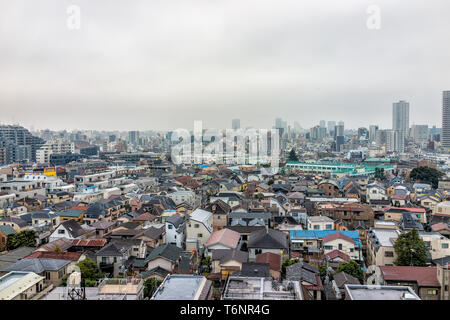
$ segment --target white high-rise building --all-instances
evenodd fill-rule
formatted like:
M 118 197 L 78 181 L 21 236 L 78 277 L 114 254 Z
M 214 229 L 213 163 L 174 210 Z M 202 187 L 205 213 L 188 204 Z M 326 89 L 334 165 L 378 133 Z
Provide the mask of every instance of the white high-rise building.
M 59 154 L 74 153 L 75 145 L 62 139 L 55 140 L 47 141 L 41 148 L 36 151 L 36 161 L 39 163 L 50 163 L 50 156 L 53 154 Z
M 376 140 L 376 139 L 377 132 L 379 129 L 378 125 L 370 125 L 369 128 L 369 141 L 372 142 Z
M 409 131 L 409 103 L 405 101 L 402 100 L 397 103 L 393 103 L 393 121 L 392 130 L 400 131 L 403 135 L 405 139 L 408 135 Z
M 421 145 L 428 142 L 428 140 L 429 130 L 428 125 L 412 125 L 411 128 L 411 132 L 410 134 L 414 142 L 419 144 Z
M 444 91 L 443 94 L 443 102 L 442 123 L 442 129 L 443 127 L 442 134 L 442 146 L 446 148 L 450 148 L 450 91 Z
M 396 130 L 386 130 L 386 152 L 397 152 L 399 153 L 404 152 L 404 141 L 405 143 L 403 132 Z

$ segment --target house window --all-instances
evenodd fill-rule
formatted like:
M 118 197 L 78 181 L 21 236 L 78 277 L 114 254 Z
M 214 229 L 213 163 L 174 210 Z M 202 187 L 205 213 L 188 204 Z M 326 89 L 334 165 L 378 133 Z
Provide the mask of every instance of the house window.
M 219 221 L 221 218 L 221 216 L 216 217 L 218 218 Z
M 433 289 L 434 290 L 427 290 L 427 294 L 432 295 L 437 295 L 437 290 Z
M 65 234 L 65 230 L 63 229 L 59 229 L 58 232 L 58 234 Z
M 341 250 L 342 250 L 343 247 L 342 244 L 338 244 L 338 249 Z
M 385 257 L 393 257 L 394 255 L 395 254 L 391 251 L 385 251 Z
M 332 229 L 332 225 L 331 224 L 327 224 L 326 227 L 326 229 Z
M 320 226 L 318 225 L 314 225 L 314 230 L 319 230 L 320 228 Z
M 173 227 L 173 225 L 168 225 L 168 229 L 172 229 Z
M 442 245 L 442 249 L 448 249 L 449 248 L 449 244 L 447 243 L 443 243 Z
M 194 224 L 194 228 L 199 228 L 199 224 Z
M 323 247 L 325 248 L 323 249 L 328 250 L 333 250 L 333 246 L 329 246 L 327 245 Z
M 204 236 L 200 233 L 198 234 L 197 235 L 198 238 L 202 238 Z

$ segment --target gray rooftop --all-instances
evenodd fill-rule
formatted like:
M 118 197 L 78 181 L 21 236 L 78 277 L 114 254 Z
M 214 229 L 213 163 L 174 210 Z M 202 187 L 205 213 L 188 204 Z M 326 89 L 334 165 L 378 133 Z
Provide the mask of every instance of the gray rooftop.
M 151 299 L 154 300 L 193 300 L 197 294 L 199 290 L 203 290 L 202 285 L 207 281 L 205 277 L 201 276 L 187 275 L 168 275 L 158 289 L 153 295 Z

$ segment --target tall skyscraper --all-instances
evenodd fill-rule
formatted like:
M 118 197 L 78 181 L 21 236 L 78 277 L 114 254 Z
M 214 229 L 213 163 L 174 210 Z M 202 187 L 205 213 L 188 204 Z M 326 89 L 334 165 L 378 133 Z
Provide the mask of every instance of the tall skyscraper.
M 409 103 L 405 101 L 402 100 L 397 103 L 393 103 L 393 121 L 392 130 L 400 131 L 405 139 L 408 135 L 409 131 Z
M 377 132 L 379 129 L 378 125 L 370 125 L 369 128 L 369 138 L 370 142 L 372 142 L 376 140 L 376 136 Z
M 129 131 L 129 142 L 133 144 L 138 144 L 139 140 L 139 131 Z
M 428 142 L 429 130 L 428 125 L 412 125 L 411 128 L 411 136 L 414 142 L 422 145 Z
M 334 121 L 329 121 L 327 122 L 328 132 L 330 136 L 334 136 L 334 131 L 336 124 L 336 122 Z
M 326 128 L 326 121 L 325 120 L 321 120 L 319 124 L 321 128 Z
M 240 119 L 233 119 L 232 122 L 232 129 L 235 130 L 240 129 Z
M 450 91 L 444 91 L 443 94 L 443 102 L 442 123 L 442 135 L 441 139 L 442 143 L 442 146 L 446 148 L 450 148 Z

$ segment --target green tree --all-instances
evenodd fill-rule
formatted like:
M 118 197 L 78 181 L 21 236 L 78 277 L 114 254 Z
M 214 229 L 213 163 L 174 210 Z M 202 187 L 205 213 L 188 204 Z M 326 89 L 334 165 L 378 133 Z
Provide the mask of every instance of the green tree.
M 360 265 L 356 262 L 352 260 L 351 261 L 342 263 L 339 266 L 337 270 L 338 274 L 340 272 L 344 272 L 356 278 L 362 283 L 364 282 L 364 273 Z
M 397 258 L 394 262 L 395 265 L 402 266 L 426 266 L 427 254 L 428 250 L 424 242 L 420 237 L 416 227 L 409 232 L 404 234 L 399 235 L 397 239 L 394 244 L 394 248 Z
M 380 167 L 376 167 L 375 170 L 375 179 L 382 180 L 384 180 L 385 176 L 384 168 Z
M 154 278 L 150 278 L 144 281 L 144 298 L 150 298 L 163 281 Z
M 289 159 L 288 157 L 289 161 L 291 161 L 298 162 L 299 160 L 294 149 L 291 149 L 290 153 L 289 154 Z
M 264 199 L 264 195 L 261 193 L 257 193 L 255 196 L 255 197 L 257 200 L 261 200 Z
M 88 258 L 86 258 L 78 263 L 77 265 L 80 269 L 82 279 L 85 281 L 85 286 L 88 287 L 95 287 L 99 279 L 103 277 L 103 274 L 101 274 L 97 265 L 95 262 Z
M 7 248 L 8 250 L 12 250 L 23 246 L 34 247 L 36 246 L 35 231 L 33 230 L 25 230 L 14 234 L 10 234 L 7 238 Z
M 422 167 L 418 167 L 413 169 L 410 174 L 410 177 L 409 177 L 412 182 L 418 182 L 431 184 L 434 188 L 438 188 L 438 184 L 439 180 L 444 174 L 444 173 L 436 169 L 430 167 L 424 166 Z

